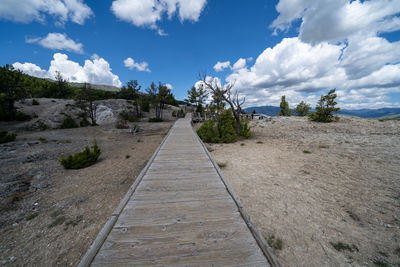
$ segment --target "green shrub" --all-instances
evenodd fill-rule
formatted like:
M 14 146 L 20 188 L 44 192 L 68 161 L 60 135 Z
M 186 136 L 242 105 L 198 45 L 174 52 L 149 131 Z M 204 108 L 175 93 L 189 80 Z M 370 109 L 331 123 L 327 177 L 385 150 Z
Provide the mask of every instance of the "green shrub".
M 39 128 L 39 130 L 43 131 L 48 129 L 49 128 L 48 125 L 46 125 L 43 121 L 39 119 L 40 120 L 37 120 L 34 124 L 35 126 Z
M 90 123 L 85 116 L 84 116 L 82 120 L 80 122 L 80 124 L 79 122 L 80 127 L 86 127 L 92 124 L 90 124 Z
M 10 134 L 5 130 L 1 130 L 0 133 L 0 144 L 9 142 L 14 141 L 15 141 L 17 135 L 12 133 Z
M 230 109 L 228 109 L 223 112 L 220 117 L 217 125 L 220 136 L 220 141 L 224 143 L 232 143 L 237 141 L 237 137 L 236 132 L 234 126 L 235 121 L 234 120 L 232 113 Z
M 31 116 L 30 116 L 19 111 L 17 111 L 15 116 L 15 120 L 20 121 L 28 121 L 32 119 Z
M 247 139 L 247 138 L 251 137 L 251 133 L 250 128 L 247 121 L 241 120 L 241 126 L 239 134 L 239 136 L 243 137 Z
M 68 155 L 67 158 L 61 157 L 60 162 L 65 169 L 78 169 L 87 167 L 93 165 L 98 159 L 101 153 L 101 151 L 96 142 L 95 141 L 92 147 L 92 151 L 87 145 L 84 150 L 84 151 L 76 153 L 77 154 L 72 155 Z
M 215 123 L 214 119 L 211 119 L 211 120 L 204 122 L 201 126 L 197 131 L 198 136 L 205 142 L 210 143 L 219 143 L 220 141 L 220 136 L 218 128 Z
M 64 120 L 60 126 L 61 129 L 74 128 L 78 128 L 79 126 L 76 122 L 71 116 L 67 116 Z
M 136 115 L 132 112 L 125 110 L 124 110 L 119 113 L 119 117 L 121 120 L 125 120 L 131 122 L 138 122 L 139 120 Z
M 336 119 L 333 115 L 333 113 L 337 112 L 341 109 L 334 106 L 338 103 L 334 100 L 337 96 L 335 93 L 335 89 L 331 89 L 327 95 L 322 95 L 316 107 L 316 112 L 309 114 L 309 118 L 314 121 L 321 122 L 331 122 L 335 119 Z
M 163 119 L 159 118 L 149 118 L 149 120 L 147 121 L 152 122 L 163 122 Z
M 40 104 L 36 99 L 32 99 L 32 105 L 40 105 Z

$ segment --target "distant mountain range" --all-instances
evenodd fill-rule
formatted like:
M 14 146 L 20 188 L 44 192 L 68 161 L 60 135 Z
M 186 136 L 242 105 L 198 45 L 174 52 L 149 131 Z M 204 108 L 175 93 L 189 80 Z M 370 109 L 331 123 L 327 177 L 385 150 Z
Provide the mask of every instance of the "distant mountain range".
M 356 110 L 344 109 L 340 110 L 339 114 L 342 115 L 355 116 L 363 118 L 379 118 L 390 117 L 388 118 L 400 117 L 400 108 L 383 108 L 379 109 L 362 109 Z M 261 113 L 270 116 L 277 116 L 280 111 L 280 108 L 275 106 L 261 106 L 259 107 L 253 107 L 245 108 L 244 110 L 251 113 L 254 109 L 257 113 Z

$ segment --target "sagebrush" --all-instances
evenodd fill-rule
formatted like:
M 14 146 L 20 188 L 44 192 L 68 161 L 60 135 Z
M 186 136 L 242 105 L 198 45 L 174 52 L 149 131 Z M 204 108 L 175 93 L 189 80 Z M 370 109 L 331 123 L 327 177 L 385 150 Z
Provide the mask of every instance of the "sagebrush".
M 0 133 L 0 144 L 10 142 L 15 141 L 17 135 L 13 133 L 10 133 L 9 135 L 8 131 L 4 130 L 1 130 Z

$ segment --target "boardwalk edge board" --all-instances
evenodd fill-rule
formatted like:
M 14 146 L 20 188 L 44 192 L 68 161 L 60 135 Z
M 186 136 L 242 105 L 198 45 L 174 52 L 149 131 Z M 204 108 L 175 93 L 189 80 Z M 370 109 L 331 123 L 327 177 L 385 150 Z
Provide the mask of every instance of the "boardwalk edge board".
M 96 255 L 103 244 L 105 240 L 115 224 L 119 216 L 133 194 L 149 168 L 163 145 L 171 133 L 176 122 L 176 120 L 169 130 L 167 134 L 157 148 L 139 175 L 135 180 L 135 181 L 129 189 L 119 204 L 105 224 L 83 257 L 77 267 L 88 267 L 91 263 Z
M 274 252 L 271 247 L 270 247 L 249 216 L 227 181 L 218 165 L 215 161 L 212 156 L 203 142 L 199 137 L 192 127 L 192 130 L 209 158 L 217 171 L 219 176 L 226 188 L 229 194 L 234 201 L 242 217 L 256 241 L 272 267 L 281 267 L 281 266 Z

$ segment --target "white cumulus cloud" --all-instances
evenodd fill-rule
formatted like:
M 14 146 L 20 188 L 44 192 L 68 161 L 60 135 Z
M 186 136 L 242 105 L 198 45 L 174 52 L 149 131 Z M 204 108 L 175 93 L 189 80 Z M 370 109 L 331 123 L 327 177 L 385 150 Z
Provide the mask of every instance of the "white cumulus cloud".
M 13 66 L 27 74 L 38 77 L 54 79 L 57 71 L 61 73 L 64 78 L 71 82 L 86 82 L 96 84 L 103 84 L 121 87 L 122 84 L 117 75 L 113 74 L 109 64 L 105 59 L 98 56 L 95 53 L 90 60 L 85 60 L 83 67 L 77 62 L 69 60 L 67 54 L 55 53 L 50 64 L 49 70 L 44 70 L 32 63 L 27 62 L 25 63 L 15 62 Z
M 173 87 L 170 83 L 166 83 L 165 85 L 167 88 L 172 90 L 173 88 Z
M 246 67 L 246 59 L 242 58 L 240 58 L 240 59 L 236 61 L 232 67 L 233 70 L 238 70 Z
M 220 62 L 219 61 L 213 66 L 215 67 L 213 67 L 216 72 L 218 72 L 222 71 L 227 68 L 230 68 L 230 61 Z
M 57 33 L 49 33 L 46 37 L 40 38 L 29 38 L 25 41 L 28 43 L 36 43 L 42 46 L 43 47 L 55 50 L 62 50 L 69 51 L 82 54 L 83 52 L 83 45 L 82 43 L 78 43 L 71 39 L 64 33 L 65 34 Z
M 207 0 L 116 0 L 112 2 L 111 9 L 115 16 L 123 21 L 129 22 L 138 27 L 147 27 L 158 30 L 156 31 L 161 35 L 166 35 L 163 30 L 158 29 L 157 22 L 162 20 L 163 15 L 167 14 L 170 20 L 176 13 L 182 23 L 186 20 L 194 22 L 198 21 L 201 13 L 207 2 Z
M 83 25 L 85 20 L 92 16 L 93 14 L 92 10 L 81 0 L 6 0 L 2 0 L 0 4 L 0 18 L 3 19 L 21 23 L 29 23 L 35 20 L 43 23 L 49 15 L 54 18 L 57 24 L 63 24 L 70 20 L 75 23 Z
M 316 43 L 326 41 L 341 41 L 352 35 L 375 35 L 376 33 L 396 31 L 400 29 L 400 20 L 398 16 L 400 9 L 400 1 L 396 0 L 379 0 L 361 1 L 357 0 L 353 1 L 345 0 L 320 0 L 316 1 L 302 0 L 280 0 L 276 7 L 280 15 L 272 22 L 271 27 L 276 30 L 286 30 L 290 27 L 292 22 L 301 19 L 301 23 L 299 36 L 302 41 L 312 43 Z
M 135 62 L 133 58 L 129 57 L 124 60 L 124 66 L 132 70 L 136 68 L 138 71 L 142 71 L 151 72 L 151 71 L 148 67 L 148 63 L 144 61 L 142 62 Z

